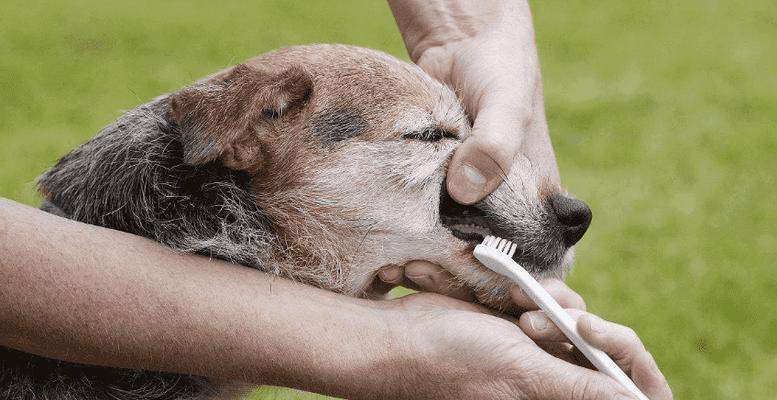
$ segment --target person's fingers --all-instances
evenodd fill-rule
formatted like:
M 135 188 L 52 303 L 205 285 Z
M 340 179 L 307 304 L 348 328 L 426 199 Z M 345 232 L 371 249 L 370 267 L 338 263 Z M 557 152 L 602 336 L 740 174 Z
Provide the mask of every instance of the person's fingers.
M 637 335 L 631 328 L 605 321 L 591 314 L 573 309 L 566 310 L 577 322 L 578 330 L 583 338 L 592 345 L 606 352 L 625 372 L 631 376 L 637 386 L 650 398 L 654 400 L 663 400 L 672 399 L 672 393 L 667 381 L 656 365 L 652 356 L 645 349 Z M 567 339 L 562 333 L 542 311 L 532 311 L 523 314 L 520 318 L 518 324 L 522 331 L 550 354 L 569 362 L 590 368 L 590 364 L 567 343 Z
M 524 156 L 531 162 L 532 167 L 536 168 L 539 174 L 548 180 L 550 184 L 561 188 L 559 172 L 553 147 L 551 142 L 544 108 L 543 91 L 543 87 L 542 82 L 538 82 L 536 86 L 533 100 L 532 119 L 527 129 L 525 137 L 522 141 L 520 153 Z
M 577 366 L 556 358 L 549 354 L 542 352 L 533 359 L 533 369 L 537 371 L 536 380 L 525 385 L 521 389 L 528 399 L 559 400 L 589 400 L 612 399 L 619 400 L 636 399 L 628 390 L 604 374 L 600 372 Z
M 392 266 L 390 267 L 385 267 L 377 272 L 377 276 L 365 291 L 365 297 L 372 299 L 379 299 L 384 297 L 389 292 L 401 283 L 404 277 L 402 267 Z
M 451 49 L 444 46 L 436 46 L 423 51 L 419 58 L 414 61 L 417 65 L 433 78 L 442 82 L 450 83 L 450 55 Z M 413 54 L 411 54 L 411 58 L 415 58 Z
M 652 399 L 664 400 L 672 398 L 671 390 L 665 378 L 658 368 L 651 354 L 647 351 L 636 333 L 630 328 L 603 320 L 591 314 L 587 314 L 577 318 L 578 330 L 582 337 L 592 345 L 604 351 L 611 356 L 616 363 L 633 378 L 636 385 Z
M 370 299 L 380 299 L 385 297 L 396 285 L 391 284 L 384 282 L 380 279 L 376 279 L 365 289 L 364 296 Z
M 522 331 L 533 340 L 537 342 L 567 342 L 568 340 L 558 327 L 550 320 L 544 312 L 540 311 L 530 311 L 522 314 L 519 319 L 518 324 Z M 573 309 L 564 309 L 574 320 L 578 320 L 582 316 L 586 314 L 584 311 Z
M 475 296 L 472 290 L 458 282 L 452 274 L 446 270 L 435 264 L 423 261 L 414 261 L 404 265 L 404 274 L 405 278 L 414 284 L 420 291 L 431 292 L 441 294 L 461 300 L 473 302 Z
M 563 281 L 556 279 L 548 279 L 541 282 L 542 285 L 557 302 L 564 308 L 572 308 L 582 310 L 586 310 L 586 305 L 582 297 L 567 286 Z M 518 307 L 524 310 L 537 310 L 537 306 L 520 287 L 514 286 L 511 290 L 511 295 L 514 302 Z
M 587 358 L 574 346 L 566 340 L 558 341 L 541 341 L 539 340 L 535 342 L 537 345 L 548 353 L 558 358 L 576 365 L 590 369 L 596 369 Z M 555 333 L 553 337 L 558 337 Z
M 398 285 L 403 281 L 404 277 L 404 268 L 401 266 L 390 266 L 382 269 L 378 271 L 378 276 L 380 280 L 386 283 L 391 284 Z
M 461 204 L 471 204 L 480 200 L 499 186 L 507 176 L 520 149 L 524 125 L 516 116 L 515 108 L 511 107 L 515 101 L 509 97 L 502 100 L 497 100 L 489 103 L 502 103 L 497 105 L 483 107 L 478 111 L 475 119 L 471 136 L 456 149 L 450 164 L 447 176 L 447 189 L 452 198 Z
M 647 351 L 636 357 L 632 367 L 632 378 L 637 387 L 647 396 L 653 400 L 673 400 L 673 395 L 668 383 L 664 376 L 658 368 L 652 355 Z
M 630 373 L 635 357 L 639 356 L 646 351 L 641 341 L 635 332 L 630 328 L 604 320 L 592 314 L 588 314 L 577 317 L 577 323 L 578 331 L 582 337 L 592 345 L 607 353 L 625 372 Z
M 573 309 L 564 309 L 576 321 L 579 334 L 592 345 L 607 353 L 627 373 L 631 372 L 635 358 L 646 351 L 639 338 L 634 331 L 627 327 L 606 321 L 589 313 Z M 549 341 L 554 342 L 564 342 L 569 341 L 566 337 L 542 311 L 531 311 L 521 315 L 518 324 L 522 331 L 533 340 L 539 342 Z
M 555 357 L 574 364 L 580 365 L 575 358 L 574 350 L 575 348 L 570 343 L 562 342 L 537 342 L 536 344 L 547 353 Z
M 446 296 L 434 293 L 414 293 L 391 301 L 397 302 L 403 305 L 405 308 L 417 311 L 429 311 L 450 310 L 467 311 L 490 315 L 504 319 L 510 322 L 515 323 L 501 314 L 497 311 L 475 303 L 463 301 Z

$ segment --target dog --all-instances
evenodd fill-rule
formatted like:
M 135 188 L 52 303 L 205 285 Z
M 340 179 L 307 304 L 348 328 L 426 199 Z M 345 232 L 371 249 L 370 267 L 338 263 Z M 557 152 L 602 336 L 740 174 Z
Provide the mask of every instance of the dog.
M 133 109 L 66 156 L 39 178 L 38 186 L 45 199 L 42 209 L 71 219 L 141 235 L 185 253 L 195 253 L 243 264 L 266 272 L 351 296 L 371 297 L 379 268 L 425 259 L 440 265 L 455 276 L 456 284 L 473 288 L 480 303 L 503 310 L 508 306 L 510 282 L 478 264 L 471 252 L 487 233 L 509 239 L 519 246 L 514 258 L 538 278 L 562 277 L 573 263 L 575 245 L 591 223 L 591 209 L 543 176 L 528 159 L 519 156 L 499 187 L 482 201 L 465 207 L 452 200 L 445 190 L 446 167 L 454 151 L 470 134 L 471 124 L 454 92 L 415 66 L 374 50 L 342 45 L 313 45 L 281 49 L 263 55 Z M 200 377 L 79 365 L 51 360 L 0 347 L 0 394 L 9 399 L 205 399 L 218 395 L 215 385 Z

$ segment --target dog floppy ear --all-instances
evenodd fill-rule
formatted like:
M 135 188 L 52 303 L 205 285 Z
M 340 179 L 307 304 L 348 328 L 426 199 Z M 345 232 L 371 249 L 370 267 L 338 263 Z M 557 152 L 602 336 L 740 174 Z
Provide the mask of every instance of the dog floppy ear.
M 260 139 L 262 121 L 280 117 L 289 110 L 301 106 L 309 97 L 313 85 L 310 77 L 303 69 L 292 67 L 279 73 L 269 73 L 241 64 L 222 76 L 202 84 L 190 87 L 176 93 L 169 98 L 173 116 L 179 127 L 184 151 L 184 163 L 198 165 L 219 159 L 229 168 L 237 170 L 256 170 L 261 162 Z

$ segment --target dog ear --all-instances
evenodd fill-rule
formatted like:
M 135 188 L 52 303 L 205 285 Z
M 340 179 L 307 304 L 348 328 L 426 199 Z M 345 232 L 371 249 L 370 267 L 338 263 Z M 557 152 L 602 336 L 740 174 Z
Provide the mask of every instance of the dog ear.
M 261 162 L 260 140 L 262 120 L 268 121 L 304 104 L 312 90 L 313 84 L 309 75 L 302 68 L 292 67 L 279 73 L 269 73 L 241 64 L 225 74 L 208 82 L 179 91 L 169 98 L 173 116 L 178 125 L 184 150 L 184 162 L 193 165 L 200 165 L 220 158 L 224 165 L 235 170 L 250 170 L 259 168 Z

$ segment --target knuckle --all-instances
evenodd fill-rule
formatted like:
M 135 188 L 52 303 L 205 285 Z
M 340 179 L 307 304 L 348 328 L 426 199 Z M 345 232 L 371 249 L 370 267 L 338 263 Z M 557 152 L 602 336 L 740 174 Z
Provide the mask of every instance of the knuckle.
M 633 351 L 645 349 L 638 335 L 632 328 L 628 327 L 624 327 L 622 335 L 623 335 L 624 341 L 627 345 L 627 347 L 633 350 Z
M 549 389 L 543 379 L 534 371 L 522 371 L 521 373 L 515 374 L 512 384 L 514 392 L 514 398 L 524 400 L 531 400 L 544 398 Z
M 521 389 L 520 387 L 513 382 L 505 380 L 493 383 L 492 383 L 488 391 L 493 399 L 529 399 Z
M 614 342 L 618 345 L 613 347 L 611 351 L 611 356 L 623 363 L 631 365 L 639 357 L 641 353 L 646 351 L 635 331 L 628 327 L 622 327 L 617 334 L 619 338 Z
M 573 296 L 575 308 L 577 308 L 583 311 L 587 311 L 587 306 L 582 296 L 574 292 L 573 291 Z
M 553 297 L 557 299 L 566 297 L 566 296 L 571 290 L 568 289 L 565 284 L 558 280 L 554 279 L 549 279 L 551 280 L 544 281 L 542 285 L 543 285 L 548 292 L 553 295 Z
M 604 388 L 590 379 L 583 378 L 579 378 L 574 381 L 571 389 L 570 398 L 574 400 L 602 399 L 606 398 Z
M 509 387 L 512 392 L 512 399 L 530 400 L 547 398 L 550 391 L 553 390 L 551 373 L 552 367 L 543 362 L 543 358 L 539 354 L 532 351 L 521 351 L 514 354 L 514 356 L 519 362 L 501 370 L 499 374 L 500 377 L 510 383 Z M 517 351 L 514 347 L 511 351 Z

